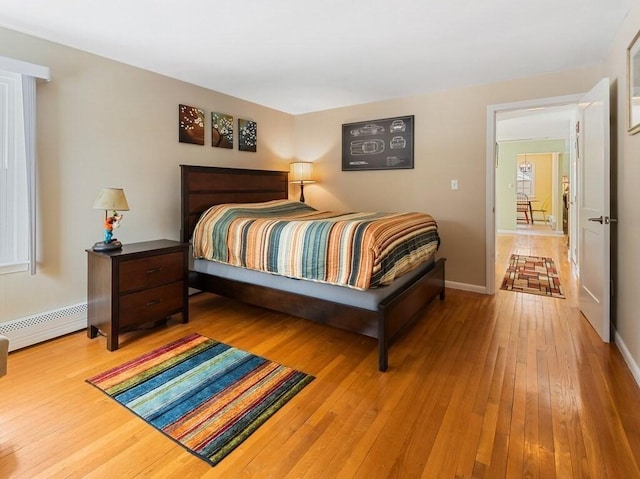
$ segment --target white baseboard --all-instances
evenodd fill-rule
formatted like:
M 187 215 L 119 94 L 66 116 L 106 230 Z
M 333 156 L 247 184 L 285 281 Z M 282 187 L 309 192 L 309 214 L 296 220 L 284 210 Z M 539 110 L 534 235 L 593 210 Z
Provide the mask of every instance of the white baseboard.
M 614 336 L 614 340 L 616 345 L 620 351 L 632 374 L 638 385 L 640 386 L 640 368 L 634 359 L 623 340 L 615 328 L 613 328 Z
M 9 339 L 9 352 L 73 332 L 87 328 L 87 302 L 75 305 L 6 322 L 0 324 L 0 333 Z
M 477 293 L 483 294 L 487 294 L 487 290 L 485 286 L 474 285 L 470 284 L 456 282 L 445 280 L 445 287 L 448 288 Z

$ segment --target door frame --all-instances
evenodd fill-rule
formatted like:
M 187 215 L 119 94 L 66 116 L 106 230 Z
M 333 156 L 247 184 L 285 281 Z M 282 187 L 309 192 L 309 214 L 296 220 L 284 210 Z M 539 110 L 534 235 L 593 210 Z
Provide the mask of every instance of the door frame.
M 584 93 L 577 94 L 528 100 L 508 103 L 488 105 L 487 110 L 486 165 L 486 210 L 485 214 L 486 222 L 485 226 L 486 232 L 486 263 L 485 267 L 486 275 L 486 294 L 495 294 L 496 274 L 495 267 L 496 245 L 496 173 L 497 152 L 496 143 L 496 117 L 499 112 L 545 107 L 575 105 L 577 107 Z

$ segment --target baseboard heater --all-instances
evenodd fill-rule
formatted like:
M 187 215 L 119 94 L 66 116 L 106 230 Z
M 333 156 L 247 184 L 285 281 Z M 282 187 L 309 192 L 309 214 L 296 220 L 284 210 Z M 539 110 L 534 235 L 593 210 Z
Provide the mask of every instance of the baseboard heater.
M 13 351 L 83 329 L 87 328 L 87 302 L 31 316 L 0 323 L 0 334 L 9 338 L 9 351 Z

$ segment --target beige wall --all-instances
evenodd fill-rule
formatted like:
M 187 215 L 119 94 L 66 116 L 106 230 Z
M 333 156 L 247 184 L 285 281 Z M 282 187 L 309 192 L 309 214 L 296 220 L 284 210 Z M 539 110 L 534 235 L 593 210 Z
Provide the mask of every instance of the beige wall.
M 602 76 L 609 75 L 613 83 L 614 118 L 619 126 L 613 145 L 613 177 L 619 178 L 613 195 L 620 221 L 614 242 L 620 259 L 616 277 L 618 312 L 616 328 L 630 363 L 640 363 L 640 298 L 638 294 L 640 253 L 636 245 L 640 224 L 635 219 L 640 198 L 640 135 L 628 136 L 625 127 L 625 48 L 640 26 L 640 2 L 636 1 L 617 37 L 604 69 L 597 67 L 368 104 L 293 117 L 234 98 L 0 28 L 0 54 L 52 68 L 53 82 L 39 85 L 39 133 L 40 273 L 33 278 L 24 273 L 0 276 L 0 322 L 86 301 L 86 248 L 101 237 L 102 213 L 90 207 L 101 186 L 124 186 L 131 207 L 117 236 L 126 243 L 163 237 L 177 239 L 179 219 L 179 163 L 285 169 L 291 158 L 316 162 L 319 182 L 306 188 L 307 201 L 317 207 L 344 210 L 417 210 L 431 212 L 439 222 L 443 241 L 440 255 L 446 257 L 449 282 L 484 287 L 485 281 L 486 105 L 585 92 Z M 415 114 L 415 170 L 341 172 L 341 123 L 404 115 Z M 177 104 L 184 103 L 258 121 L 259 149 L 257 154 L 177 143 Z M 450 190 L 451 178 L 459 180 L 460 190 Z
M 615 255 L 612 261 L 612 274 L 614 281 L 615 299 L 617 306 L 617 313 L 614 317 L 614 325 L 617 332 L 616 340 L 632 369 L 638 382 L 640 382 L 640 298 L 638 292 L 640 284 L 640 250 L 637 245 L 640 238 L 640 223 L 638 219 L 638 206 L 640 202 L 640 133 L 632 136 L 627 133 L 626 81 L 626 48 L 640 28 L 640 1 L 636 0 L 633 7 L 619 31 L 605 64 L 604 72 L 611 80 L 612 124 L 612 216 L 618 218 L 619 222 L 612 227 L 612 245 Z
M 315 161 L 320 182 L 305 189 L 307 201 L 322 208 L 369 210 L 414 210 L 428 212 L 438 221 L 442 238 L 440 255 L 447 258 L 447 277 L 449 281 L 484 290 L 486 280 L 485 265 L 485 210 L 487 105 L 587 92 L 600 78 L 601 68 L 593 67 L 584 69 L 462 89 L 441 92 L 296 116 L 295 127 L 296 157 L 306 161 Z M 411 170 L 341 172 L 341 123 L 415 114 L 415 168 Z M 459 191 L 450 190 L 451 179 L 458 179 Z
M 103 212 L 92 209 L 92 204 L 102 186 L 119 186 L 125 189 L 131 210 L 127 212 L 117 236 L 124 243 L 162 238 L 179 239 L 179 163 L 252 168 L 287 169 L 293 150 L 293 117 L 267 108 L 79 51 L 0 28 L 0 55 L 51 67 L 52 82 L 38 84 L 38 159 L 39 163 L 38 196 L 40 208 L 38 274 L 32 277 L 25 273 L 0 275 L 0 322 L 86 302 L 86 249 L 102 237 Z M 258 153 L 238 152 L 236 136 L 234 150 L 211 148 L 209 132 L 205 135 L 205 146 L 178 143 L 177 113 L 180 102 L 206 110 L 208 130 L 211 110 L 258 121 Z

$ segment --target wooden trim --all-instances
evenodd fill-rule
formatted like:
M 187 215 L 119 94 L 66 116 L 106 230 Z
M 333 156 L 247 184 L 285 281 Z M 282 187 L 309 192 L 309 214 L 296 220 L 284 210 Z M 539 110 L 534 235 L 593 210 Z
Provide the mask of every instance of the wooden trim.
M 207 208 L 216 204 L 231 203 L 251 203 L 288 198 L 288 172 L 282 171 L 257 170 L 180 165 L 181 171 L 181 242 L 189 242 L 198 219 Z

